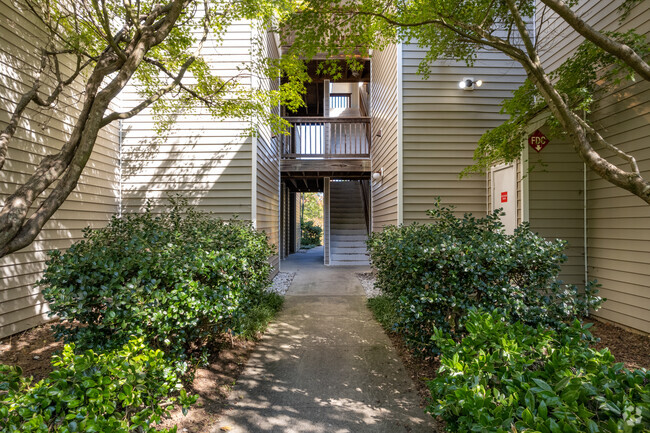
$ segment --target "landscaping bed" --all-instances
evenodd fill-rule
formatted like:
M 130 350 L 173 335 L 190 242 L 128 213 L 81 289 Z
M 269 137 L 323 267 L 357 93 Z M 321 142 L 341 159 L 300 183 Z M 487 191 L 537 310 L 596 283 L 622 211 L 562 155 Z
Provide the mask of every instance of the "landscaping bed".
M 199 432 L 211 422 L 247 359 L 256 339 L 281 307 L 282 295 L 293 277 L 282 273 L 274 285 L 269 282 L 271 248 L 265 234 L 254 229 L 249 223 L 236 220 L 223 221 L 197 211 L 176 200 L 167 214 L 154 214 L 149 208 L 143 213 L 114 218 L 104 229 L 85 231 L 83 240 L 74 244 L 65 252 L 53 251 L 41 283 L 43 296 L 59 321 L 6 339 L 2 343 L 2 362 L 10 365 L 0 365 L 0 430 L 10 432 L 36 431 L 69 432 L 132 432 L 173 431 L 177 421 Z M 192 406 L 200 409 L 189 418 L 182 418 Z
M 210 426 L 217 422 L 226 404 L 229 394 L 246 364 L 259 339 L 222 336 L 211 343 L 207 365 L 197 369 L 192 382 L 187 387 L 187 392 L 198 396 L 198 400 L 189 412 L 184 415 L 181 408 L 176 408 L 157 428 L 163 429 L 177 426 L 179 433 L 185 430 L 190 433 L 207 431 Z M 51 326 L 57 322 L 51 322 L 0 340 L 0 364 L 20 366 L 25 377 L 33 377 L 36 382 L 48 376 L 52 372 L 51 358 L 53 354 L 61 351 L 64 345 L 62 341 L 56 341 Z M 282 295 L 286 293 L 296 273 L 280 272 L 275 276 L 267 290 Z
M 430 393 L 425 410 L 445 423 L 447 431 L 479 431 L 501 433 L 524 431 L 548 433 L 567 432 L 650 432 L 650 379 L 648 349 L 649 338 L 604 323 L 590 324 L 582 317 L 589 311 L 598 310 L 603 300 L 597 294 L 597 284 L 590 282 L 583 288 L 562 283 L 557 277 L 566 258 L 563 251 L 567 243 L 560 240 L 547 240 L 531 232 L 527 224 L 520 225 L 512 235 L 505 233 L 497 211 L 480 219 L 467 214 L 459 219 L 452 210 L 438 204 L 429 213 L 433 223 L 388 227 L 370 237 L 368 247 L 375 274 L 357 274 L 368 296 L 368 305 L 376 318 L 391 335 L 409 370 L 422 390 L 423 381 Z

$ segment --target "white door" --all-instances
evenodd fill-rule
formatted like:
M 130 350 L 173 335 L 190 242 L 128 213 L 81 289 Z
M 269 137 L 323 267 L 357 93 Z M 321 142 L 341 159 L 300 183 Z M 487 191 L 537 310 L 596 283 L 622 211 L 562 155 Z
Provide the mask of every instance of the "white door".
M 492 209 L 502 208 L 505 214 L 501 216 L 501 220 L 504 225 L 507 234 L 513 234 L 517 224 L 517 188 L 516 169 L 514 165 L 499 166 L 492 169 Z

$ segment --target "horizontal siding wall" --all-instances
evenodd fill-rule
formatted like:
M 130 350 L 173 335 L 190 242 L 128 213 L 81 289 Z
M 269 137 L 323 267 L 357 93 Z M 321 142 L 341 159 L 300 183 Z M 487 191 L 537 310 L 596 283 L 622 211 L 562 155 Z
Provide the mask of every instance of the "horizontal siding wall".
M 372 59 L 370 99 L 372 120 L 372 141 L 371 154 L 372 172 L 378 172 L 383 169 L 383 177 L 380 182 L 372 181 L 372 225 L 373 231 L 381 231 L 385 226 L 398 223 L 398 114 L 397 49 L 397 45 L 390 45 L 383 51 L 374 52 Z
M 252 199 L 251 195 L 253 151 L 252 139 L 241 134 L 250 126 L 250 122 L 237 119 L 214 119 L 205 109 L 198 109 L 191 113 L 178 113 L 169 132 L 164 137 L 154 137 L 155 118 L 149 109 L 123 123 L 122 207 L 124 212 L 139 211 L 148 199 L 161 210 L 167 205 L 166 196 L 171 193 L 180 193 L 199 210 L 214 213 L 216 217 L 231 218 L 234 214 L 245 220 L 251 220 Z M 222 45 L 216 46 L 215 41 L 208 41 L 202 53 L 209 63 L 212 72 L 229 79 L 237 72 L 236 67 L 245 65 L 250 59 L 252 31 L 250 23 L 242 21 L 233 24 L 226 33 Z M 123 94 L 123 104 L 125 109 L 136 105 L 140 99 L 134 86 L 130 86 Z M 242 86 L 251 86 L 251 78 L 239 79 Z
M 279 145 L 268 124 L 262 124 L 257 126 L 256 165 L 252 175 L 256 177 L 256 228 L 266 233 L 270 241 L 275 247 L 276 254 L 271 258 L 271 263 L 274 268 L 274 273 L 279 270 L 279 219 L 280 199 L 279 195 L 280 187 Z M 267 33 L 260 36 L 266 56 L 270 58 L 279 58 L 279 53 L 274 33 Z M 259 77 L 257 86 L 266 90 L 277 90 L 279 86 L 278 79 L 270 79 L 266 77 Z M 278 106 L 270 108 L 274 114 L 279 114 Z M 300 229 L 299 220 L 296 228 Z M 298 242 L 300 237 L 298 233 Z
M 82 229 L 86 227 L 102 227 L 118 209 L 119 161 L 117 125 L 110 125 L 101 131 L 93 152 L 75 190 L 48 222 L 34 243 L 20 251 L 0 259 L 0 339 L 47 321 L 49 308 L 43 299 L 36 283 L 42 276 L 48 251 L 54 249 L 67 249 L 73 242 L 82 238 Z M 28 109 L 9 148 L 6 162 L 0 174 L 0 204 L 24 182 L 29 178 L 45 154 L 57 153 L 67 138 L 77 115 L 83 85 L 75 82 L 64 94 L 54 110 L 54 116 L 48 111 L 38 112 Z M 0 96 L 0 131 L 5 128 L 18 98 L 32 82 L 32 73 L 40 62 L 39 51 L 44 45 L 45 35 L 30 12 L 20 9 L 20 4 L 10 0 L 0 0 Z M 62 73 L 70 74 L 72 64 L 62 64 Z
M 588 203 L 588 279 L 597 279 L 602 286 L 600 294 L 608 299 L 596 314 L 603 318 L 650 334 L 650 206 L 632 194 L 610 184 L 593 173 L 589 172 L 587 193 Z M 593 123 L 607 140 L 636 157 L 643 176 L 650 180 L 650 85 L 642 79 L 633 84 L 627 83 L 615 92 L 602 96 L 591 117 Z M 581 2 L 574 10 L 598 30 L 626 30 L 633 28 L 647 37 L 650 32 L 650 8 L 645 1 L 634 8 L 621 27 L 616 9 L 621 4 L 620 0 L 611 2 L 590 0 Z M 548 69 L 556 68 L 562 61 L 582 40 L 579 35 L 562 25 L 555 15 L 545 12 L 550 21 L 542 29 L 545 50 L 542 59 Z M 621 160 L 612 157 L 610 152 L 602 151 L 603 155 L 621 167 L 628 168 Z M 531 192 L 531 207 L 535 198 Z
M 568 242 L 565 252 L 568 258 L 562 269 L 560 277 L 564 282 L 572 284 L 584 284 L 584 197 L 583 164 L 568 142 L 560 139 L 552 139 L 546 147 L 539 153 L 532 149 L 528 150 L 530 171 L 528 175 L 529 195 L 529 219 L 531 230 L 549 239 L 561 239 Z M 548 134 L 548 131 L 542 128 L 542 132 Z
M 427 222 L 426 210 L 431 208 L 436 197 L 440 197 L 444 205 L 455 205 L 459 215 L 467 211 L 482 216 L 487 210 L 486 179 L 484 175 L 474 175 L 459 180 L 459 173 L 473 162 L 472 157 L 480 136 L 488 129 L 497 126 L 505 120 L 505 116 L 499 114 L 500 101 L 511 96 L 512 92 L 524 81 L 524 75 L 519 65 L 496 52 L 482 52 L 472 69 L 454 61 L 438 61 L 431 68 L 430 78 L 425 81 L 416 71 L 425 52 L 413 45 L 405 45 L 403 49 L 403 132 L 403 181 L 404 223 L 416 221 Z M 483 80 L 483 86 L 473 91 L 459 89 L 458 84 L 465 76 Z

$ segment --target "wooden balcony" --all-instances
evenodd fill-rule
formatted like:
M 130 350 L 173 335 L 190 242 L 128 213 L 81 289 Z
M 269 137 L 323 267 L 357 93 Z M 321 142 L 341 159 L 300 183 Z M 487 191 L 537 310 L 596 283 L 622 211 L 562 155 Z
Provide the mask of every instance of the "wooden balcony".
M 370 172 L 370 154 L 371 144 L 370 117 L 288 117 L 284 119 L 291 123 L 289 134 L 280 137 L 281 160 L 281 171 L 284 176 L 299 177 L 334 177 L 357 178 L 367 177 Z

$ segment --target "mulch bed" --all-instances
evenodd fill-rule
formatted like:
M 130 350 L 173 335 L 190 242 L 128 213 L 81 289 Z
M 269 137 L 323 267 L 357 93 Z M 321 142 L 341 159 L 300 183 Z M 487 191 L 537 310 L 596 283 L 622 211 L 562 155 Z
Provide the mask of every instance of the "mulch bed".
M 200 395 L 197 401 L 185 417 L 180 409 L 174 410 L 170 418 L 164 421 L 158 428 L 170 428 L 177 424 L 178 432 L 191 433 L 205 432 L 217 422 L 226 405 L 229 393 L 245 366 L 257 342 L 248 340 L 224 338 L 214 342 L 208 366 L 197 370 L 192 385 L 188 388 L 188 393 Z M 63 344 L 54 340 L 49 323 L 0 340 L 0 363 L 20 366 L 23 370 L 23 376 L 33 376 L 36 381 L 45 378 L 52 370 L 50 360 L 53 353 L 62 349 Z
M 595 324 L 589 331 L 601 341 L 591 346 L 597 349 L 609 348 L 612 353 L 618 362 L 623 362 L 626 368 L 631 369 L 636 369 L 641 368 L 650 369 L 650 336 L 628 331 L 618 326 L 600 321 L 593 318 L 589 318 L 584 320 Z
M 63 343 L 54 340 L 49 323 L 5 338 L 0 341 L 0 364 L 17 365 L 22 368 L 24 377 L 34 376 L 35 381 L 45 378 L 49 374 L 52 369 L 50 363 L 52 355 L 63 348 Z
M 255 341 L 236 339 L 231 342 L 230 337 L 216 342 L 212 348 L 208 366 L 197 370 L 192 384 L 188 390 L 188 393 L 200 395 L 197 403 L 191 407 L 187 415 L 183 415 L 180 409 L 173 411 L 170 419 L 165 420 L 158 428 L 170 428 L 176 425 L 180 433 L 200 433 L 210 431 L 219 420 L 227 404 L 227 399 L 233 387 L 244 368 L 252 352 L 256 345 Z

